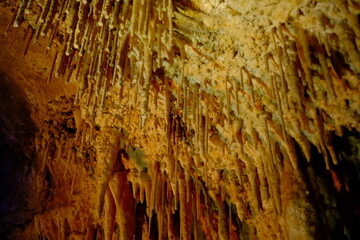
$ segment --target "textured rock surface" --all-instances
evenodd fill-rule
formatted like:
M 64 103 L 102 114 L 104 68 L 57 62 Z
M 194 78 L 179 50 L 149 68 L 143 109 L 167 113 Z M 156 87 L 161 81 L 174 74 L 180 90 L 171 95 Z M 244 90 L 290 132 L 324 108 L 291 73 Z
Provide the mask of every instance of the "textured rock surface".
M 30 138 L 28 143 L 17 143 L 31 163 L 27 183 L 32 186 L 25 200 L 31 208 L 25 220 L 16 220 L 19 226 L 6 225 L 1 231 L 10 239 L 130 239 L 216 239 L 356 239 L 359 235 L 359 165 L 360 57 L 359 2 L 350 0 L 318 1 L 169 0 L 129 1 L 108 0 L 78 1 L 33 0 L 20 2 L 18 6 L 10 1 L 0 1 L 1 38 L 0 69 L 21 91 L 11 90 L 29 106 L 28 116 L 34 130 L 24 134 Z M 12 141 L 11 134 L 17 126 L 15 110 L 11 118 L 0 118 L 7 130 L 2 129 L 1 134 L 5 146 Z M 1 107 L 1 117 L 11 110 Z M 2 92 L 1 99 L 10 98 Z

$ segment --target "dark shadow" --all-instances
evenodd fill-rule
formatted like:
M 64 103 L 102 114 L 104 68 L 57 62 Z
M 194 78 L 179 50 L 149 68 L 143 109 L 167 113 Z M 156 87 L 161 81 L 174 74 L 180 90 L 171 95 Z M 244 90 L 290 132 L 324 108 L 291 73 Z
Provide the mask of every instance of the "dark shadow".
M 20 87 L 15 84 L 15 82 L 8 78 L 4 73 L 0 72 L 0 239 L 8 239 L 8 234 L 12 233 L 15 228 L 22 230 L 31 222 L 34 212 L 28 202 L 31 197 L 31 184 L 29 181 L 31 172 L 33 155 L 33 140 L 36 129 L 34 124 L 31 120 L 27 97 Z
M 323 155 L 318 152 L 315 146 L 311 146 L 311 160 L 308 164 L 305 158 L 301 155 L 298 146 L 297 148 L 300 159 L 299 162 L 304 174 L 304 178 L 309 190 L 309 197 L 317 212 L 317 232 L 316 239 L 351 240 L 360 239 L 360 170 L 359 172 L 360 164 L 360 134 L 355 131 L 349 131 L 345 130 L 343 136 L 339 137 L 332 133 L 332 139 L 336 154 L 339 160 L 337 165 L 331 163 L 330 170 L 326 170 L 325 161 Z
M 136 213 L 135 230 L 134 239 L 136 240 L 140 240 L 142 239 L 143 229 L 142 229 L 145 222 L 146 220 L 148 223 L 148 218 L 146 212 L 146 202 L 142 203 L 138 202 L 136 206 Z

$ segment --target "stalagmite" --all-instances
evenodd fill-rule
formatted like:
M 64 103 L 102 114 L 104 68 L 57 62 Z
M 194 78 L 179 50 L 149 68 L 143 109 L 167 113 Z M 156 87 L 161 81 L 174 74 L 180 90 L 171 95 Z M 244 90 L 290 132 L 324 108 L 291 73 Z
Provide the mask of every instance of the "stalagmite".
M 98 168 L 99 168 L 97 180 L 99 185 L 97 195 L 98 199 L 97 206 L 97 217 L 100 217 L 102 212 L 105 194 L 111 175 L 113 168 L 117 158 L 117 153 L 119 149 L 119 142 L 120 138 L 119 133 L 115 130 L 109 127 L 105 127 L 101 133 L 101 134 L 96 137 L 97 146 Z
M 116 214 L 115 218 L 121 232 L 120 236 L 120 240 L 132 239 L 135 231 L 135 218 L 133 208 L 134 210 L 134 201 L 132 193 L 128 181 L 127 183 L 126 173 L 118 172 L 113 177 L 110 181 L 109 184 L 111 191 L 113 197 L 114 197 L 116 208 Z
M 104 226 L 104 230 L 105 240 L 110 240 L 114 239 L 112 237 L 114 231 L 115 223 L 115 217 L 116 211 L 115 202 L 112 193 L 109 188 L 108 188 L 106 192 L 105 198 L 104 215 L 105 213 Z

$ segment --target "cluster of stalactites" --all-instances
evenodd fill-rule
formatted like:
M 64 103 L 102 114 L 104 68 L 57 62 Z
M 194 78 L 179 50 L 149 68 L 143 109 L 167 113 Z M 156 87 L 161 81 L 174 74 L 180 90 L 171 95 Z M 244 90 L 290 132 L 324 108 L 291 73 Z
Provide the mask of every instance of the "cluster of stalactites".
M 116 161 L 128 161 L 127 157 L 118 152 L 128 147 L 129 143 L 122 133 L 111 127 L 105 127 L 93 140 L 96 144 L 96 161 L 94 161 L 94 170 L 92 191 L 94 195 L 75 206 L 65 204 L 60 208 L 54 208 L 37 215 L 34 220 L 35 229 L 37 234 L 51 239 L 69 236 L 80 236 L 93 239 L 95 230 L 102 227 L 103 231 L 98 230 L 98 238 L 102 233 L 105 239 L 112 239 L 113 235 L 117 234 L 115 226 L 120 230 L 120 239 L 128 239 L 139 233 L 135 233 L 135 224 L 140 215 L 144 220 L 141 233 L 142 239 L 146 239 L 156 231 L 160 239 L 198 239 L 202 236 L 209 236 L 213 239 L 239 239 L 239 226 L 238 219 L 233 217 L 240 213 L 245 214 L 246 209 L 234 209 L 225 190 L 218 193 L 214 190 L 208 191 L 206 185 L 197 174 L 193 175 L 182 167 L 180 163 L 176 163 L 174 173 L 170 175 L 164 170 L 158 162 L 153 165 L 148 165 L 147 171 L 127 171 L 119 170 Z M 84 191 L 83 184 L 90 180 L 80 165 L 85 165 L 84 152 L 93 134 L 87 131 L 88 128 L 84 122 L 76 122 L 78 129 L 82 131 L 82 136 L 76 135 L 64 142 L 65 138 L 55 139 L 49 136 L 49 132 L 41 132 L 37 138 L 36 147 L 42 159 L 41 176 L 46 176 L 45 172 L 55 180 L 56 189 L 53 193 L 59 198 L 59 193 L 70 200 L 77 198 L 77 193 Z M 46 188 L 44 179 L 40 177 L 37 188 L 42 191 Z M 79 216 L 71 214 L 73 206 L 82 212 Z M 137 211 L 137 205 L 146 206 L 146 212 Z M 74 112 L 75 121 L 79 120 L 79 112 Z M 82 225 L 77 224 L 77 218 L 81 218 Z M 181 163 L 185 159 L 177 159 Z M 65 219 L 63 213 L 67 213 Z M 155 216 L 157 222 L 153 222 Z
M 77 100 L 81 99 L 86 89 L 90 92 L 87 101 L 92 117 L 99 107 L 103 110 L 108 88 L 117 85 L 122 89 L 125 81 L 129 80 L 129 84 L 139 85 L 141 89 L 142 107 L 142 126 L 146 119 L 150 85 L 153 73 L 162 68 L 164 61 L 173 62 L 173 53 L 172 0 L 127 0 L 123 1 L 117 0 L 96 0 L 92 1 L 68 0 L 59 1 L 53 0 L 39 1 L 29 0 L 31 1 L 21 0 L 13 25 L 17 28 L 33 9 L 40 15 L 32 24 L 33 39 L 36 43 L 39 37 L 49 34 L 49 42 L 47 47 L 50 48 L 54 39 L 59 38 L 61 50 L 56 53 L 51 70 L 49 82 L 54 70 L 57 77 L 65 75 L 68 82 L 74 70 L 79 86 Z
M 180 64 L 180 86 L 163 77 L 165 106 L 166 137 L 167 145 L 165 161 L 157 160 L 154 169 L 131 178 L 135 199 L 147 204 L 147 215 L 151 218 L 154 210 L 158 214 L 159 232 L 163 231 L 165 217 L 171 223 L 171 216 L 180 204 L 181 234 L 188 237 L 191 232 L 191 219 L 205 218 L 204 228 L 213 235 L 224 236 L 232 232 L 221 226 L 217 227 L 219 234 L 215 233 L 208 214 L 206 205 L 208 196 L 217 203 L 219 224 L 224 224 L 223 204 L 226 199 L 235 204 L 238 215 L 242 222 L 247 216 L 250 206 L 257 212 L 270 205 L 279 216 L 283 213 L 282 199 L 280 193 L 282 173 L 286 160 L 297 175 L 299 159 L 295 147 L 297 143 L 308 162 L 311 158 L 311 143 L 323 154 L 327 169 L 338 162 L 331 140 L 331 130 L 341 136 L 343 126 L 359 128 L 357 110 L 347 103 L 360 93 L 344 77 L 352 77 L 360 72 L 358 48 L 356 43 L 360 37 L 352 16 L 348 18 L 348 25 L 338 27 L 338 34 L 315 37 L 313 33 L 300 27 L 293 27 L 282 24 L 269 34 L 269 43 L 273 51 L 266 53 L 264 60 L 267 78 L 260 78 L 246 66 L 238 66 L 237 76 L 227 76 L 221 79 L 223 88 L 220 94 L 190 80 L 185 74 L 184 45 L 179 45 L 181 55 Z M 66 74 L 70 76 L 74 69 L 76 78 L 79 84 L 78 101 L 82 100 L 88 105 L 89 116 L 94 116 L 98 108 L 104 108 L 107 88 L 118 85 L 121 94 L 124 86 L 130 90 L 135 85 L 141 89 L 141 125 L 145 124 L 151 80 L 157 70 L 161 72 L 168 62 L 173 63 L 172 0 L 99 1 L 64 1 L 58 6 L 55 0 L 48 0 L 44 5 L 34 1 L 22 1 L 14 21 L 14 26 L 19 26 L 23 16 L 31 6 L 40 5 L 42 10 L 36 23 L 35 39 L 51 30 L 49 47 L 57 32 L 63 36 L 62 49 L 54 60 L 53 68 L 58 76 Z M 109 173 L 112 163 L 105 169 L 99 194 L 98 215 L 102 213 L 103 203 L 118 198 L 114 192 L 112 198 L 107 191 L 112 180 Z M 236 178 L 226 183 L 220 173 L 224 168 L 216 159 L 226 159 L 226 171 L 235 171 Z M 187 150 L 184 139 L 191 143 L 191 157 L 180 157 Z M 337 56 L 336 51 L 344 54 L 351 67 L 345 66 Z M 71 152 L 67 154 L 70 163 L 75 155 L 69 146 L 64 146 Z M 237 194 L 244 187 L 246 193 Z M 215 188 L 210 194 L 206 188 Z M 84 125 L 82 130 L 91 129 Z M 176 86 L 176 92 L 170 86 Z

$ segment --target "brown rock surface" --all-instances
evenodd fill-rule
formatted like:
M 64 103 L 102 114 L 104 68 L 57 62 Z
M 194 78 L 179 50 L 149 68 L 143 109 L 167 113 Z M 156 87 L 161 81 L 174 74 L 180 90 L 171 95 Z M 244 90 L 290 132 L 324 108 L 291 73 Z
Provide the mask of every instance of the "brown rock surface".
M 360 2 L 351 0 L 318 1 L 238 0 L 90 0 L 23 0 L 18 2 L 0 1 L 0 107 L 1 193 L 0 238 L 5 239 L 343 239 L 358 239 L 360 232 L 359 148 L 360 74 Z

